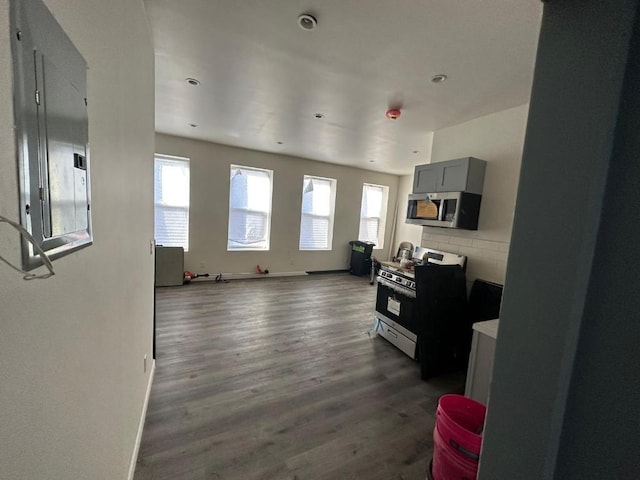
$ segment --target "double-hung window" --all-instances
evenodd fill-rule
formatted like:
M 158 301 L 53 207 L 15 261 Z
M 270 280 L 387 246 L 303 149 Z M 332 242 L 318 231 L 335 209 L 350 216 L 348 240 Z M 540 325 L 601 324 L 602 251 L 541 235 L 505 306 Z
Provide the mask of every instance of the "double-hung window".
M 304 176 L 303 185 L 299 250 L 331 250 L 333 229 L 336 188 L 336 180 L 328 178 Z
M 190 184 L 190 168 L 189 159 L 162 155 L 156 155 L 154 165 L 154 218 L 155 240 L 157 245 L 176 247 L 183 247 L 187 252 L 189 241 L 189 206 Z
M 361 241 L 372 242 L 377 246 L 373 247 L 381 250 L 384 246 L 385 223 L 387 211 L 388 194 L 389 188 L 386 186 L 375 185 L 365 183 L 363 187 L 361 207 L 360 223 L 358 239 Z
M 273 171 L 269 170 L 235 165 L 230 165 L 230 184 L 229 207 L 228 240 L 227 251 L 269 250 L 272 197 L 272 187 Z

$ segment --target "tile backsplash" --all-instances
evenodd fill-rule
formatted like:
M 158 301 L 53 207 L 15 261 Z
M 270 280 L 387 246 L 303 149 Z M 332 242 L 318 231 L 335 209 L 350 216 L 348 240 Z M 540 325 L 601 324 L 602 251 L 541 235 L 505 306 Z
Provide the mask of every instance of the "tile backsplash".
M 454 253 L 458 253 L 467 256 L 467 268 L 466 275 L 469 283 L 477 278 L 502 284 L 505 280 L 509 243 L 505 242 L 475 238 L 452 236 L 449 231 L 444 234 L 433 233 L 424 228 L 420 246 Z

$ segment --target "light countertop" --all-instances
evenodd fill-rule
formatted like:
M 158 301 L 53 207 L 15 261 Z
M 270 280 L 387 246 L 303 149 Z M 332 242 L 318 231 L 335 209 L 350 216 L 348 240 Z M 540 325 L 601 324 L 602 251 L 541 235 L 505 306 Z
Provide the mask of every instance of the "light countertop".
M 380 264 L 394 269 L 400 272 L 414 277 L 415 273 L 412 266 L 410 269 L 401 267 L 399 262 L 384 261 L 380 261 Z
M 499 319 L 492 320 L 485 321 L 473 323 L 473 330 L 477 331 L 490 337 L 496 340 L 498 331 L 499 323 Z

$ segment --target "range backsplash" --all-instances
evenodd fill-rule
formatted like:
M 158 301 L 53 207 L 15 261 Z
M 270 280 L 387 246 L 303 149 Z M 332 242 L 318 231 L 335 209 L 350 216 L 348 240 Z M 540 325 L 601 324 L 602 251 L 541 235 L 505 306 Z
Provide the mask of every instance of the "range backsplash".
M 421 246 L 464 255 L 468 257 L 466 276 L 469 283 L 478 278 L 489 281 L 504 284 L 505 279 L 508 253 L 510 244 L 506 242 L 448 235 L 452 231 L 446 231 L 447 234 L 433 233 L 433 230 L 424 228 L 422 233 Z

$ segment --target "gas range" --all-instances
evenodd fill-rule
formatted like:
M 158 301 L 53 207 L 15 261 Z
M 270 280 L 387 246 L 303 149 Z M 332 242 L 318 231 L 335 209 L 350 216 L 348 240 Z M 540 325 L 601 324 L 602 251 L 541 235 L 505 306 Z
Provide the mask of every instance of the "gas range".
M 416 298 L 416 293 L 415 274 L 413 270 L 401 267 L 400 263 L 396 262 L 381 262 L 380 268 L 377 279 L 379 283 L 388 287 L 411 298 Z M 462 255 L 420 247 L 415 247 L 413 254 L 413 261 L 416 266 L 422 265 L 427 263 L 438 265 L 458 265 L 464 269 L 466 265 L 466 257 Z
M 424 330 L 424 321 L 429 321 L 418 314 L 417 302 L 431 301 L 432 299 L 418 299 L 416 293 L 416 275 L 414 270 L 402 267 L 400 263 L 382 261 L 380 267 L 377 278 L 378 286 L 375 313 L 376 322 L 375 326 L 376 332 L 397 347 L 411 358 L 416 358 L 416 347 L 419 340 L 419 333 Z M 440 265 L 456 265 L 461 267 L 462 277 L 466 264 L 466 257 L 458 254 L 433 250 L 420 247 L 415 247 L 414 252 L 414 262 L 416 266 L 427 264 Z M 426 273 L 427 277 L 436 281 L 447 281 L 443 272 L 438 267 L 425 269 L 431 271 Z M 420 270 L 418 280 L 424 282 L 425 272 Z
M 378 283 L 385 285 L 414 299 L 416 295 L 416 289 L 414 273 L 400 268 L 399 263 L 397 267 L 392 264 L 392 262 L 381 262 L 381 266 L 378 275 Z

